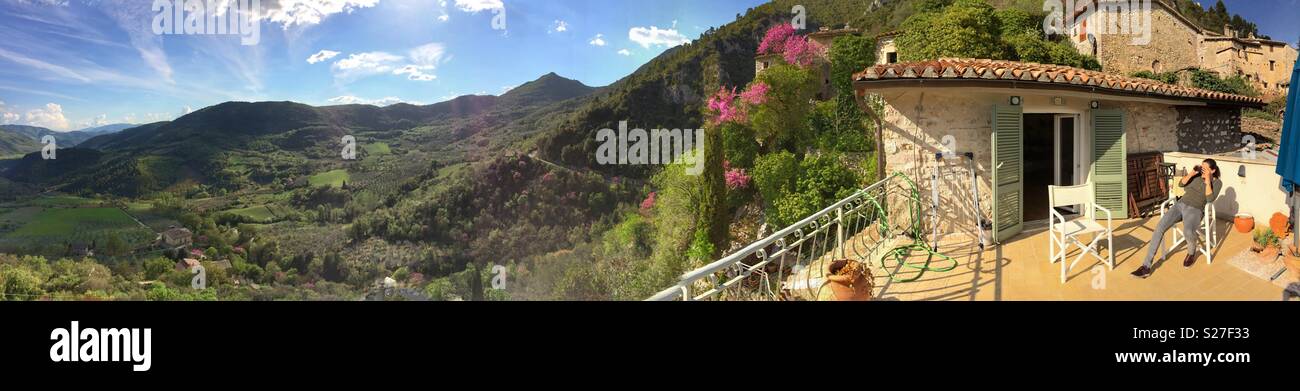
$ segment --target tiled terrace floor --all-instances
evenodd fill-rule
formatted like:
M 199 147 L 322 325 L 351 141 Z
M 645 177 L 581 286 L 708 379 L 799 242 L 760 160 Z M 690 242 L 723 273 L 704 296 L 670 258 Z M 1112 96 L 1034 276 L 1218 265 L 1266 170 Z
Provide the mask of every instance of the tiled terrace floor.
M 1045 227 L 1025 233 L 1000 246 L 993 246 L 981 252 L 973 241 L 964 238 L 942 244 L 941 251 L 957 260 L 959 266 L 948 272 L 926 272 L 921 279 L 911 282 L 891 282 L 878 267 L 874 268 L 877 299 L 890 300 L 1221 300 L 1284 300 L 1284 287 L 1248 273 L 1231 264 L 1230 259 L 1250 249 L 1250 235 L 1231 230 L 1228 222 L 1220 221 L 1217 225 L 1221 241 L 1212 264 L 1207 264 L 1203 255 L 1191 269 L 1184 269 L 1181 264 L 1186 255 L 1185 246 L 1181 246 L 1163 262 L 1157 261 L 1154 275 L 1144 281 L 1128 274 L 1140 266 L 1157 219 L 1115 220 L 1116 269 L 1109 270 L 1094 258 L 1086 257 L 1070 270 L 1066 284 L 1060 283 L 1060 264 L 1049 263 L 1047 233 Z M 1287 273 L 1280 279 L 1291 279 Z M 1074 249 L 1069 259 L 1079 252 Z

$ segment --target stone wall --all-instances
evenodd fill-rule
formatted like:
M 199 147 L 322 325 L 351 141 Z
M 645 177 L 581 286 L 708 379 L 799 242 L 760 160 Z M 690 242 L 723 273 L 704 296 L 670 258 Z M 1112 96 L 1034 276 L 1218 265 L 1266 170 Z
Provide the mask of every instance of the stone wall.
M 1096 34 L 1097 44 L 1097 57 L 1106 72 L 1126 75 L 1142 70 L 1163 72 L 1201 66 L 1204 53 L 1200 33 L 1184 23 L 1162 6 L 1153 6 L 1151 10 L 1152 38 L 1148 45 L 1130 45 L 1134 36 L 1115 34 Z
M 1132 154 L 1147 152 L 1165 152 L 1177 150 L 1179 146 L 1176 131 L 1172 125 L 1177 121 L 1178 111 L 1173 106 L 1151 103 L 1130 102 L 1117 105 L 1125 111 L 1126 139 L 1126 147 L 1127 153 Z
M 1242 147 L 1241 112 L 1240 108 L 1210 107 L 1178 107 L 1177 132 L 1177 151 L 1190 153 L 1205 154 L 1218 154 L 1237 150 Z
M 935 154 L 939 152 L 942 138 L 951 134 L 956 140 L 958 152 L 975 152 L 982 216 L 990 216 L 992 208 L 990 162 L 992 108 L 987 100 L 944 94 L 929 93 L 917 90 L 889 97 L 882 116 L 885 126 L 882 137 L 886 152 L 886 166 L 889 173 L 902 172 L 915 182 L 922 198 L 928 234 L 929 228 L 931 197 L 934 182 L 931 178 L 936 164 Z M 974 197 L 970 190 L 968 165 L 963 161 L 954 161 L 947 171 L 952 172 L 964 179 L 957 181 L 942 181 L 940 187 L 941 198 L 940 229 L 945 232 L 966 234 L 974 238 L 975 214 L 971 206 Z M 891 210 L 903 210 L 899 200 L 894 198 Z

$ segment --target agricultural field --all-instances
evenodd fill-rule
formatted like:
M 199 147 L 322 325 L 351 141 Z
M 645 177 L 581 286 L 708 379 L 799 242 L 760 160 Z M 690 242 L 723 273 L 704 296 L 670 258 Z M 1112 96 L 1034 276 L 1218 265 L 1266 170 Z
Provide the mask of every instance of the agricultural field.
M 364 145 L 364 149 L 369 155 L 373 156 L 377 156 L 388 155 L 392 153 L 389 144 L 381 142 L 377 142 L 375 143 L 371 143 Z
M 276 211 L 284 208 L 273 205 L 259 205 L 240 209 L 234 209 L 226 211 L 226 212 L 250 218 L 256 221 L 266 223 L 271 222 L 279 218 L 283 214 Z
M 108 245 L 115 237 L 121 241 L 114 244 L 125 250 L 147 246 L 157 237 L 154 231 L 142 226 L 122 209 L 108 207 L 54 208 L 44 208 L 37 206 L 29 206 L 6 213 L 0 220 L 18 226 L 0 237 L 0 252 L 9 249 L 38 249 L 42 252 L 54 251 L 73 243 L 94 244 L 97 248 Z
M 341 187 L 349 178 L 349 174 L 347 170 L 343 169 L 338 169 L 311 176 L 309 179 L 309 184 L 313 187 L 323 187 L 327 186 L 336 187 Z

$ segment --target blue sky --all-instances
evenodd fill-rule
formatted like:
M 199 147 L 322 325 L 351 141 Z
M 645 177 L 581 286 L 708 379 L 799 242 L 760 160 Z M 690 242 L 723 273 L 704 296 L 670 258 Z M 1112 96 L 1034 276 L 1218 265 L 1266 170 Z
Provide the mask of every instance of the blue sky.
M 498 94 L 552 71 L 594 86 L 611 84 L 669 48 L 695 38 L 710 27 L 725 24 L 761 0 L 655 0 L 651 1 L 563 0 L 261 0 L 257 44 L 244 46 L 239 35 L 155 35 L 152 0 L 0 0 L 0 121 L 69 130 L 116 122 L 142 123 L 172 119 L 186 112 L 230 100 L 250 101 L 289 100 L 316 105 L 343 103 L 388 104 L 397 101 L 427 104 L 469 94 Z M 493 23 L 504 8 L 504 29 Z
M 0 123 L 30 124 L 64 131 L 117 122 L 144 123 L 172 119 L 189 111 L 231 100 L 248 101 L 288 100 L 317 105 L 344 103 L 388 104 L 399 101 L 428 104 L 467 94 L 496 94 L 552 71 L 594 86 L 606 85 L 626 75 L 668 48 L 696 38 L 710 27 L 723 25 L 763 0 L 263 0 L 255 18 L 259 34 L 255 45 L 243 45 L 239 35 L 156 35 L 152 29 L 156 13 L 149 7 L 155 0 L 0 0 Z M 1248 17 L 1276 39 L 1294 42 L 1300 35 L 1300 0 L 1227 0 L 1230 10 Z M 503 8 L 504 30 L 493 24 Z M 218 4 L 235 0 L 207 0 Z

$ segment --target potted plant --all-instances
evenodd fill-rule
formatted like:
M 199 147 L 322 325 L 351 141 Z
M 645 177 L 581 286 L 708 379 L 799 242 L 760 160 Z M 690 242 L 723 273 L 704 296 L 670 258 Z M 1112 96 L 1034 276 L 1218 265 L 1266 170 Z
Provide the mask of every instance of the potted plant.
M 1300 280 L 1300 249 L 1297 249 L 1294 245 L 1288 244 L 1283 245 L 1282 243 L 1290 243 L 1294 241 L 1289 238 L 1285 238 L 1279 241 L 1279 246 L 1284 248 L 1283 253 L 1283 261 L 1287 270 L 1288 270 L 1294 279 Z
M 1255 224 L 1253 216 L 1247 213 L 1240 213 L 1234 216 L 1234 225 L 1238 232 L 1243 233 L 1250 233 L 1254 228 Z
M 1275 258 L 1277 254 L 1276 250 L 1270 252 L 1270 249 L 1275 249 L 1275 245 L 1277 244 L 1277 238 L 1271 229 L 1261 228 L 1254 231 L 1253 236 L 1253 241 L 1254 243 L 1251 248 L 1251 251 L 1258 253 L 1263 257 L 1270 258 Z
M 867 301 L 872 298 L 873 278 L 869 270 L 863 263 L 852 260 L 837 260 L 832 262 L 828 269 L 825 286 L 830 287 L 834 301 Z

